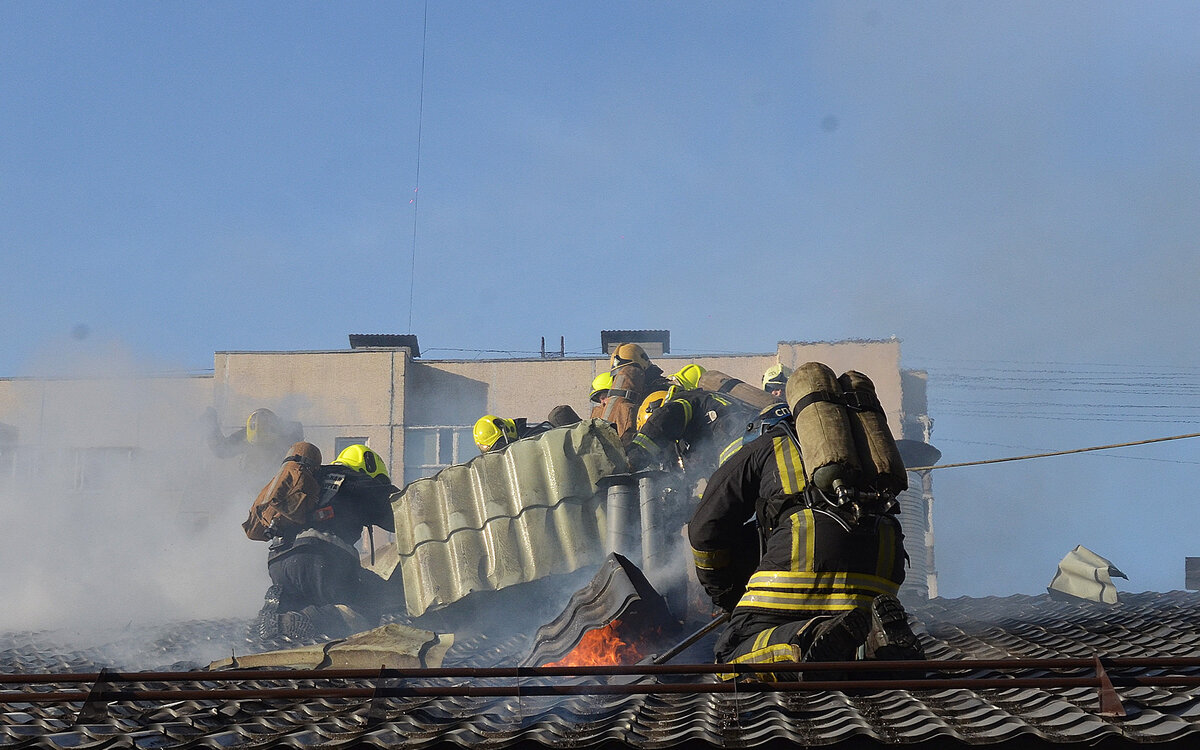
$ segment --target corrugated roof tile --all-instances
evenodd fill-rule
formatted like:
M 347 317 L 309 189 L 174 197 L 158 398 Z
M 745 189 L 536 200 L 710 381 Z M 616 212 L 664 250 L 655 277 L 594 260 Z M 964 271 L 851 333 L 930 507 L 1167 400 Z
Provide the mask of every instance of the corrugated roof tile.
M 200 700 L 97 704 L 94 718 L 75 725 L 79 704 L 11 704 L 0 706 L 0 746 L 34 750 L 57 748 L 277 746 L 299 748 L 371 747 L 439 750 L 484 744 L 496 749 L 535 745 L 553 748 L 595 746 L 664 749 L 690 746 L 834 745 L 853 740 L 912 746 L 950 741 L 968 744 L 1007 742 L 1054 744 L 1186 742 L 1200 729 L 1200 687 L 1116 687 L 1127 717 L 1099 716 L 1098 690 L 1090 687 L 973 689 L 965 678 L 962 688 L 841 692 L 552 696 L 278 700 Z M 1101 647 L 1105 656 L 1195 655 L 1200 626 L 1200 593 L 1171 592 L 1121 595 L 1122 604 L 1100 610 L 1039 596 L 938 600 L 910 608 L 929 653 L 956 657 L 1087 654 Z M 73 650 L 65 637 L 51 633 L 0 633 L 0 670 L 9 673 L 25 671 L 98 671 L 100 664 L 146 669 L 184 658 L 189 643 L 220 652 L 246 652 L 251 647 L 245 622 L 213 620 L 126 633 L 110 642 Z M 480 636 L 458 642 L 446 653 L 446 666 L 492 666 L 527 650 L 531 633 L 503 638 Z M 1199 666 L 1180 669 L 1163 667 L 1123 670 L 1135 674 L 1200 674 Z M 1026 668 L 1019 676 L 1083 675 L 1088 669 L 1068 671 Z M 999 675 L 1000 669 L 954 672 L 963 678 Z M 512 680 L 495 679 L 477 684 L 510 685 Z M 248 686 L 269 687 L 279 684 L 252 680 Z M 146 683 L 142 687 L 165 688 L 167 683 Z
M 474 592 L 497 590 L 558 573 L 568 573 L 599 562 L 605 555 L 602 496 L 597 494 L 597 481 L 625 466 L 624 454 L 611 427 L 599 420 L 587 420 L 574 426 L 558 428 L 514 443 L 503 450 L 477 456 L 465 464 L 444 469 L 435 476 L 411 483 L 393 501 L 400 572 L 404 581 L 408 612 L 417 617 L 432 608 L 458 601 Z

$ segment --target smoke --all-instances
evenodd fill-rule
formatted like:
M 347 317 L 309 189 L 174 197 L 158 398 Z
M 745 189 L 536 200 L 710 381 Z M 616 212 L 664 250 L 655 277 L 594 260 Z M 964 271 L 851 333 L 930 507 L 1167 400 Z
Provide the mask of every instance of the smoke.
M 239 528 L 261 479 L 239 475 L 236 462 L 214 459 L 205 443 L 201 417 L 211 395 L 211 381 L 203 378 L 153 378 L 140 374 L 126 357 L 69 362 L 74 374 L 93 373 L 93 378 L 25 383 L 23 432 L 0 481 L 0 542 L 5 550 L 5 574 L 0 580 L 0 629 L 72 628 L 90 630 L 193 619 L 253 616 L 268 584 L 263 546 L 247 540 Z

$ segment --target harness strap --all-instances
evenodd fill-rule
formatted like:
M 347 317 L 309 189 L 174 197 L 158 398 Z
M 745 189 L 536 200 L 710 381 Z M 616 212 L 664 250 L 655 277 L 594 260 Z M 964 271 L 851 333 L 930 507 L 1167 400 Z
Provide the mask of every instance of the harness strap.
M 822 402 L 828 402 L 836 404 L 843 404 L 842 400 L 834 396 L 823 391 L 814 391 L 801 398 L 792 408 L 793 413 L 798 415 L 804 408 L 815 403 Z
M 742 382 L 734 378 L 730 378 L 717 389 L 716 393 L 730 393 L 736 386 Z

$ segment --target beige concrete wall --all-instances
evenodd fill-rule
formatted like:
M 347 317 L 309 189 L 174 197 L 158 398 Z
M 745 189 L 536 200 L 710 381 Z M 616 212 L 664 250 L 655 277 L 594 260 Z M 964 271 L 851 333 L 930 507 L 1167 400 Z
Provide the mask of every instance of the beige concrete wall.
M 283 418 L 302 421 L 307 438 L 330 457 L 336 437 L 363 437 L 387 462 L 394 476 L 401 476 L 406 426 L 467 426 L 486 413 L 540 421 L 558 404 L 568 404 L 584 417 L 590 410 L 590 382 L 608 367 L 609 358 L 459 361 L 411 360 L 409 350 L 400 348 L 296 352 L 216 352 L 213 377 L 153 378 L 132 381 L 0 380 L 0 422 L 17 428 L 21 444 L 39 441 L 41 425 L 63 422 L 68 415 L 88 415 L 71 435 L 80 446 L 135 444 L 144 439 L 170 439 L 154 433 L 158 425 L 199 416 L 209 404 L 216 407 L 222 429 L 228 433 L 242 426 L 247 415 L 256 408 L 269 407 Z M 781 342 L 773 354 L 688 356 L 667 354 L 653 359 L 668 375 L 693 362 L 759 386 L 762 373 L 777 361 L 792 367 L 807 361 L 822 361 L 838 372 L 857 368 L 873 379 L 893 430 L 899 435 L 905 420 L 899 341 L 854 342 Z M 922 394 L 912 402 L 924 404 Z
M 16 429 L 17 444 L 61 448 L 169 446 L 194 439 L 204 411 L 211 402 L 211 379 L 206 376 L 194 377 L 148 377 L 77 379 L 0 379 L 0 421 Z
M 570 405 L 584 418 L 590 409 L 591 382 L 597 374 L 608 369 L 608 358 L 591 360 L 567 359 L 414 362 L 409 411 L 411 424 L 473 424 L 476 419 L 488 413 L 509 417 L 525 417 L 534 422 L 544 420 L 551 409 L 560 404 Z M 456 398 L 459 406 L 450 405 Z
M 256 408 L 270 408 L 283 418 L 300 421 L 304 426 L 306 439 L 319 447 L 328 460 L 332 460 L 336 437 L 366 437 L 368 445 L 382 456 L 390 468 L 398 470 L 399 457 L 403 455 L 403 437 L 406 379 L 409 362 L 409 350 L 396 349 L 301 352 L 217 352 L 214 357 L 213 402 L 217 409 L 222 428 L 228 433 L 243 425 L 247 415 Z

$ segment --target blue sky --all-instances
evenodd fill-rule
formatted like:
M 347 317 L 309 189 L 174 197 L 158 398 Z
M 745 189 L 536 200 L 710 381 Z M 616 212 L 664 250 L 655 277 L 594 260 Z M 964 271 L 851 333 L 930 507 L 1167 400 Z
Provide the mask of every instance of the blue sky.
M 948 463 L 1200 432 L 1197 282 L 1200 278 L 1200 5 L 1185 3 L 919 2 L 908 3 L 476 2 L 310 3 L 0 3 L 0 247 L 9 283 L 1 297 L 0 376 L 43 375 L 115 350 L 153 371 L 211 369 L 214 350 L 342 349 L 353 332 L 413 332 L 428 356 L 472 356 L 478 349 L 534 353 L 542 336 L 579 354 L 598 351 L 600 329 L 667 328 L 675 352 L 773 351 L 776 341 L 901 337 L 905 366 L 928 369 L 935 442 Z M 1196 440 L 936 473 L 938 561 L 945 595 L 1039 592 L 1075 543 L 1109 557 L 1131 577 L 1127 590 L 1180 588 L 1184 555 L 1200 555 L 1185 533 L 1200 515 L 1192 499 L 1200 458 Z

